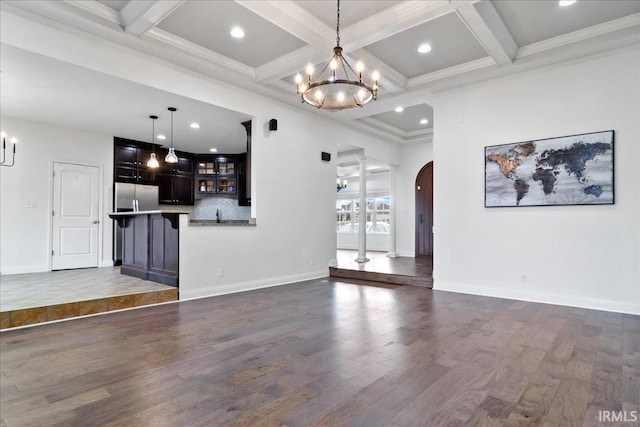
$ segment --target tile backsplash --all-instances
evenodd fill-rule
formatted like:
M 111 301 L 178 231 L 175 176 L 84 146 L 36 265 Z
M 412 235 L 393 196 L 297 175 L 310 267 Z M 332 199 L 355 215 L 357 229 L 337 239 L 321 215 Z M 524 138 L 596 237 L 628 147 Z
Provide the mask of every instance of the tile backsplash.
M 238 206 L 238 199 L 226 198 L 210 197 L 196 200 L 190 217 L 191 219 L 206 220 L 216 220 L 216 212 L 219 208 L 221 220 L 249 220 L 251 217 L 251 207 Z

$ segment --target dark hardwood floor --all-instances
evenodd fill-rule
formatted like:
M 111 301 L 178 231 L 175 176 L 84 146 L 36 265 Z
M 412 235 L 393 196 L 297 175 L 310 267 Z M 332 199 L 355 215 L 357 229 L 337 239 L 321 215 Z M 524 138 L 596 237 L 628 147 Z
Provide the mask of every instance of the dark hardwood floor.
M 354 284 L 328 280 L 316 280 L 281 287 L 139 309 L 0 333 L 1 365 L 1 426 L 69 425 L 74 426 L 398 426 L 479 425 L 538 426 L 617 425 L 600 421 L 599 411 L 626 411 L 627 418 L 640 409 L 640 316 L 448 293 L 410 286 Z

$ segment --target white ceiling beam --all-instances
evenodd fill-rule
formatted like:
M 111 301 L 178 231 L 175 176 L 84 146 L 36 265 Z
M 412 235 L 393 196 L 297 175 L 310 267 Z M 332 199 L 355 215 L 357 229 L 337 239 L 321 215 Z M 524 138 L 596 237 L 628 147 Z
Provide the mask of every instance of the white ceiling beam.
M 335 44 L 335 30 L 327 25 L 312 14 L 291 0 L 263 1 L 241 0 L 235 0 L 235 2 L 277 26 L 306 43 L 323 51 L 332 49 Z
M 134 1 L 129 1 L 120 12 L 120 22 L 126 32 L 139 36 L 143 34 L 154 27 L 179 6 L 185 0 L 138 0 Z
M 380 84 L 391 92 L 399 92 L 406 88 L 407 78 L 382 61 L 365 51 L 360 51 L 356 54 L 351 52 L 373 42 L 383 39 L 389 35 L 385 29 L 392 27 L 395 33 L 451 12 L 456 8 L 478 0 L 466 0 L 452 3 L 447 0 L 430 0 L 428 1 L 405 1 L 384 11 L 370 17 L 343 30 L 343 34 L 348 34 L 350 30 L 354 35 L 342 38 L 348 42 L 344 45 L 347 60 L 355 60 L 354 56 L 362 56 L 369 64 L 373 64 L 381 75 Z M 255 2 L 257 1 L 236 0 L 236 2 L 320 51 L 301 62 L 299 56 L 309 53 L 300 49 L 295 52 L 276 59 L 257 68 L 256 73 L 259 82 L 268 83 L 295 73 L 305 64 L 309 62 L 316 63 L 329 56 L 335 44 L 335 30 L 324 23 L 296 3 L 289 0 Z M 361 31 L 361 36 L 354 36 Z M 390 20 L 396 23 L 391 25 Z M 321 52 L 327 52 L 324 56 Z
M 121 25 L 120 18 L 118 12 L 111 8 L 97 1 L 91 0 L 65 0 L 63 2 L 78 8 L 116 24 Z
M 496 64 L 492 57 L 486 57 L 439 70 L 419 76 L 409 79 L 407 86 L 411 88 L 422 86 L 432 82 L 456 76 L 470 72 L 490 67 L 495 67 Z
M 379 84 L 391 92 L 400 92 L 405 90 L 407 86 L 408 80 L 406 77 L 369 52 L 364 49 L 359 49 L 346 56 L 347 57 L 354 62 L 356 62 L 361 59 L 371 73 L 376 69 L 380 74 Z
M 518 49 L 517 45 L 491 2 L 486 1 L 475 4 L 470 4 L 456 9 L 456 13 L 487 52 L 500 66 L 511 64 L 515 59 Z
M 328 51 L 323 52 L 313 46 L 308 45 L 281 56 L 265 64 L 259 66 L 255 69 L 257 81 L 263 83 L 271 83 L 284 78 L 302 70 L 305 65 L 309 63 L 314 64 L 327 59 Z M 292 70 L 293 66 L 294 63 L 298 68 Z
M 247 65 L 208 49 L 190 41 L 186 40 L 159 28 L 152 28 L 146 32 L 145 37 L 151 39 L 161 42 L 167 45 L 172 46 L 182 51 L 203 59 L 211 63 L 221 65 L 228 69 L 255 79 L 255 69 Z
M 346 42 L 342 45 L 347 52 L 367 46 L 424 23 L 438 18 L 454 11 L 458 8 L 474 3 L 481 0 L 417 0 L 406 0 L 351 25 L 343 29 L 341 37 Z

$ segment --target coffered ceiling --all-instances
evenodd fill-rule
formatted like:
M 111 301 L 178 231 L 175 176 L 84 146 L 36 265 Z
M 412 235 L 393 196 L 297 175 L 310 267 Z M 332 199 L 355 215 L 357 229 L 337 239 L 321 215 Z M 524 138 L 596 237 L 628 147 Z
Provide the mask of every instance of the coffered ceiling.
M 245 87 L 284 102 L 401 143 L 428 140 L 433 130 L 433 113 L 428 104 L 437 93 L 465 85 L 640 43 L 640 0 L 581 0 L 564 8 L 555 0 L 461 0 L 381 1 L 341 0 L 341 43 L 348 59 L 365 61 L 369 73 L 376 68 L 382 76 L 379 100 L 362 108 L 330 113 L 301 104 L 290 79 L 307 64 L 317 64 L 328 60 L 335 44 L 336 1 L 169 0 L 35 1 L 2 0 L 2 11 L 34 14 L 234 84 Z M 235 25 L 243 28 L 246 37 L 240 39 L 231 38 L 230 31 Z M 431 47 L 431 52 L 419 53 L 417 48 L 427 42 Z M 399 104 L 405 108 L 402 114 L 393 111 Z M 429 118 L 428 126 L 418 124 L 423 117 Z

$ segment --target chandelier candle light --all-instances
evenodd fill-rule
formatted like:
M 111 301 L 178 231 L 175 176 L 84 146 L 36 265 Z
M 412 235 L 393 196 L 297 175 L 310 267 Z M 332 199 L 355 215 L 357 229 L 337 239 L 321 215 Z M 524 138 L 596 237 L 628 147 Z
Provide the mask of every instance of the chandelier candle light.
M 157 168 L 159 167 L 159 163 L 156 156 L 154 145 L 152 145 L 152 152 L 149 159 L 147 163 L 147 167 L 152 168 Z M 158 118 L 158 116 L 152 115 L 148 117 L 153 120 L 152 121 L 152 136 L 151 143 L 153 144 L 154 139 L 155 135 L 155 122 Z
M 346 188 L 348 183 L 347 180 L 342 180 L 342 182 L 338 176 L 337 181 L 337 192 L 339 192 L 345 188 Z
M 10 140 L 13 146 L 12 151 L 12 157 L 11 164 L 6 163 L 7 158 L 6 151 L 6 141 L 7 135 L 4 131 L 1 132 L 2 144 L 2 159 L 0 162 L 0 166 L 10 167 L 14 166 L 15 162 L 16 145 L 18 141 L 16 137 L 11 137 Z
M 173 146 L 173 113 L 178 110 L 177 109 L 173 107 L 169 107 L 168 109 L 171 113 L 171 131 L 170 148 L 168 153 L 165 158 L 165 162 L 170 163 L 177 163 L 178 161 L 177 155 L 175 154 L 175 150 Z
M 315 70 L 310 63 L 306 68 L 307 82 L 303 82 L 302 74 L 297 74 L 295 78 L 296 86 L 296 93 L 301 96 L 301 101 L 320 109 L 339 110 L 357 107 L 361 107 L 371 101 L 377 99 L 379 74 L 377 70 L 373 72 L 371 78 L 371 84 L 363 83 L 364 64 L 358 61 L 355 71 L 343 56 L 340 44 L 340 0 L 337 0 L 337 8 L 336 45 L 332 59 L 318 74 L 316 80 L 312 80 Z M 328 69 L 328 76 L 322 77 Z

